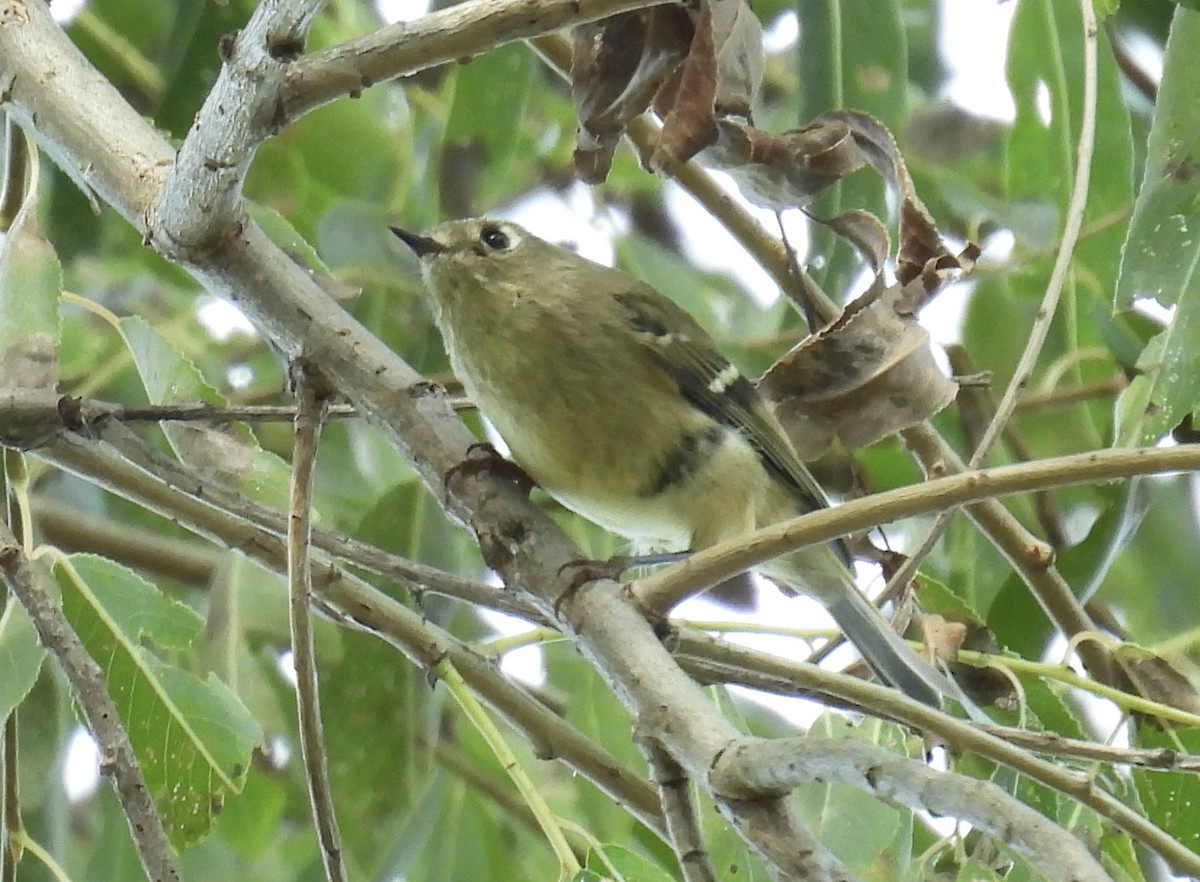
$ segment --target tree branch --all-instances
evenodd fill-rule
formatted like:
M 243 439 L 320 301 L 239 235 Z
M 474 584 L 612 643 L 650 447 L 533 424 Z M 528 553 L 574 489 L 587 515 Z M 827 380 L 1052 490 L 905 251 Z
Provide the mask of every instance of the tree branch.
M 316 459 L 325 403 L 301 367 L 296 372 L 298 405 L 295 421 L 287 538 L 287 577 L 289 592 L 289 627 L 295 673 L 300 743 L 311 805 L 326 875 L 329 882 L 345 882 L 348 878 L 342 851 L 342 841 L 334 808 L 320 708 L 319 684 L 310 614 L 312 579 L 310 556 L 312 494 Z
M 633 582 L 629 592 L 644 609 L 662 613 L 683 599 L 781 554 L 903 518 L 934 511 L 940 511 L 1000 495 L 1072 484 L 1109 481 L 1144 474 L 1200 469 L 1200 449 L 1189 446 L 1170 448 L 1109 449 L 959 474 L 861 498 L 794 518 L 699 552 L 663 570 Z
M 60 608 L 39 581 L 30 562 L 6 523 L 0 521 L 0 570 L 9 589 L 21 604 L 37 632 L 40 643 L 54 655 L 71 686 L 73 696 L 89 729 L 98 743 L 102 772 L 111 776 L 144 871 L 153 882 L 177 882 L 180 878 L 166 833 L 115 705 L 107 689 L 102 669 L 90 656 Z
M 646 757 L 651 779 L 656 784 L 668 834 L 685 882 L 719 882 L 710 856 L 705 845 L 696 803 L 692 793 L 691 782 L 683 769 L 670 754 L 654 742 L 643 740 L 640 745 Z
M 447 656 L 471 687 L 531 740 L 539 757 L 557 758 L 625 807 L 651 829 L 664 836 L 655 789 L 608 752 L 593 743 L 496 669 L 492 663 L 420 615 L 321 557 L 313 559 L 313 593 L 334 617 L 386 640 L 426 671 Z M 69 434 L 37 452 L 37 456 L 143 506 L 225 546 L 238 550 L 275 573 L 286 573 L 286 550 L 280 535 L 236 518 L 214 505 L 209 492 L 193 492 L 200 480 L 179 463 L 168 481 L 116 456 L 110 448 Z
M 288 66 L 280 100 L 279 121 L 288 124 L 314 108 L 340 97 L 356 97 L 365 89 L 382 81 L 408 75 L 433 66 L 468 58 L 503 44 L 661 3 L 666 0 L 470 0 L 445 9 L 436 10 L 413 21 L 388 25 L 370 34 L 299 58 Z
M 960 818 L 991 834 L 1027 856 L 1052 879 L 1076 882 L 1111 882 L 1110 877 L 1075 836 L 991 783 L 942 772 L 867 742 L 851 739 L 792 738 L 773 740 L 748 738 L 724 753 L 712 771 L 713 787 L 719 792 L 788 793 L 801 783 L 841 783 L 861 789 L 881 799 L 940 816 Z
M 808 664 L 801 664 L 689 631 L 680 631 L 671 642 L 682 663 L 705 682 L 731 682 L 783 695 L 829 696 L 858 707 L 871 708 L 871 712 L 937 736 L 955 753 L 971 752 L 1007 766 L 1083 804 L 1162 856 L 1179 874 L 1200 876 L 1200 857 L 1132 809 L 1099 788 L 1092 776 L 1075 772 L 1039 758 L 985 730 L 916 701 L 893 689 Z

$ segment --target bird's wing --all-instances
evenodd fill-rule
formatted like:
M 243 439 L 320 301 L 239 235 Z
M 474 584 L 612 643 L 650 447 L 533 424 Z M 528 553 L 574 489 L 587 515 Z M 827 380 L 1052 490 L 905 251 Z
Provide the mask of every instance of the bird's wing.
M 617 294 L 616 298 L 630 327 L 635 330 L 650 356 L 675 383 L 686 400 L 715 421 L 739 432 L 753 448 L 769 472 L 791 489 L 808 511 L 825 507 L 829 504 L 823 491 L 797 457 L 783 430 L 751 383 L 720 353 L 709 335 L 685 310 L 647 286 L 639 284 Z

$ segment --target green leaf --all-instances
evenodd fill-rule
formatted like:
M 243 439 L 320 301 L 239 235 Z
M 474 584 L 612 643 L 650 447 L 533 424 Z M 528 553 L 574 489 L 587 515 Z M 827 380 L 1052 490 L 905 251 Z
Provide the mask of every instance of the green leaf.
M 24 203 L 0 244 L 0 388 L 11 387 L 53 389 L 58 381 L 58 349 L 61 332 L 59 310 L 62 287 L 62 269 L 54 249 L 42 233 L 36 218 L 37 198 L 29 198 Z
M 327 274 L 331 271 L 324 263 L 316 250 L 279 211 L 271 207 L 248 201 L 247 206 L 250 215 L 272 241 L 291 257 L 308 270 Z
M 651 860 L 622 846 L 613 844 L 604 844 L 602 848 L 603 855 L 597 854 L 595 850 L 589 851 L 586 872 L 592 872 L 595 879 L 613 879 L 613 869 L 617 872 L 616 878 L 625 882 L 676 882 L 676 877 Z
M 451 199 L 455 207 L 476 212 L 506 192 L 509 166 L 515 155 L 525 109 L 538 68 L 537 58 L 522 44 L 509 44 L 483 54 L 456 71 L 453 102 L 445 132 L 445 143 L 449 147 L 443 160 L 455 165 L 464 164 L 480 174 L 454 175 L 455 179 L 470 178 L 478 181 L 478 185 L 465 194 L 451 195 L 446 188 L 456 189 L 462 180 L 442 180 L 443 197 Z M 473 155 L 480 147 L 484 153 L 481 157 Z
M 901 811 L 856 788 L 840 784 L 810 783 L 796 789 L 798 808 L 814 833 L 852 872 L 865 873 L 881 859 L 891 863 L 897 856 L 891 853 L 896 836 L 900 829 Z M 807 732 L 810 738 L 858 739 L 877 744 L 893 740 L 887 731 L 896 728 L 875 723 L 854 726 L 841 717 L 825 712 Z
M 1147 147 L 1146 171 L 1127 236 L 1115 298 L 1116 310 L 1128 308 L 1136 299 L 1149 297 L 1177 308 L 1171 324 L 1147 346 L 1139 360 L 1140 383 L 1130 393 L 1123 409 L 1118 437 L 1124 444 L 1151 444 L 1200 404 L 1200 276 L 1196 271 L 1200 263 L 1200 106 L 1194 98 L 1200 91 L 1200 67 L 1194 62 L 1200 50 L 1200 12 L 1181 8 L 1176 11 L 1166 49 L 1163 77 Z
M 188 608 L 163 596 L 155 586 L 122 566 L 94 555 L 73 555 L 59 562 L 55 570 L 65 613 L 89 653 L 103 668 L 107 686 L 132 744 L 173 846 L 180 850 L 206 836 L 226 794 L 241 791 L 253 747 L 262 743 L 262 732 L 231 690 L 213 676 L 204 681 L 187 671 L 164 662 L 148 648 L 147 643 L 163 650 L 183 650 L 201 630 L 202 620 Z
M 182 138 L 195 121 L 195 115 L 221 71 L 222 59 L 217 49 L 223 36 L 234 34 L 244 25 L 255 7 L 253 0 L 237 0 L 223 3 L 174 3 L 161 5 L 174 10 L 169 31 L 160 42 L 165 86 L 155 118 L 156 125 L 168 129 L 176 138 Z M 127 14 L 134 18 L 144 17 L 146 11 L 125 5 Z
M 1107 832 L 1102 835 L 1100 856 L 1103 866 L 1115 882 L 1145 882 L 1145 876 L 1142 870 L 1131 838 L 1118 832 Z
M 1154 770 L 1134 768 L 1132 773 L 1135 786 L 1146 816 L 1150 821 L 1191 850 L 1200 852 L 1200 813 L 1195 809 L 1200 803 L 1200 777 L 1192 773 Z M 1192 754 L 1200 752 L 1200 729 L 1178 729 L 1164 732 L 1148 722 L 1138 726 L 1136 746 L 1144 748 L 1166 748 Z
M 0 669 L 4 674 L 0 679 L 0 720 L 5 719 L 25 698 L 34 686 L 46 652 L 39 644 L 37 635 L 24 610 L 11 593 L 0 617 Z
M 241 424 L 226 430 L 195 423 L 166 422 L 163 430 L 180 460 L 217 476 L 222 483 L 240 489 L 252 498 L 281 509 L 286 508 L 290 476 L 290 467 L 277 456 L 261 449 L 248 429 Z M 133 358 L 147 396 L 152 404 L 191 403 L 225 404 L 223 397 L 205 380 L 193 362 L 181 354 L 176 347 L 155 328 L 139 316 L 128 316 L 120 319 L 120 331 Z

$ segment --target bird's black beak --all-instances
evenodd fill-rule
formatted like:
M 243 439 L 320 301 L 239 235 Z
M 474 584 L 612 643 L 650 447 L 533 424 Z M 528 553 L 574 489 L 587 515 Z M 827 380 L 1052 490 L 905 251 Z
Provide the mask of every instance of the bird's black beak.
M 433 238 L 410 232 L 398 227 L 392 226 L 391 231 L 409 247 L 419 258 L 440 253 L 446 250 L 444 245 Z

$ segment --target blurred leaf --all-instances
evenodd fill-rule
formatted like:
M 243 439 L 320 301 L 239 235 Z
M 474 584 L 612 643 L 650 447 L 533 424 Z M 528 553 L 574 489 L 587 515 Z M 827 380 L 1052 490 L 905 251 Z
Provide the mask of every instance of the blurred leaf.
M 1145 882 L 1146 878 L 1141 867 L 1136 850 L 1128 837 L 1108 831 L 1102 836 L 1100 858 L 1105 869 L 1113 878 L 1114 882 Z
M 453 181 L 456 177 L 469 179 L 478 184 L 474 191 L 462 195 L 461 207 L 469 210 L 450 212 L 451 216 L 461 214 L 478 214 L 481 207 L 488 207 L 505 190 L 509 166 L 515 156 L 525 110 L 539 66 L 538 59 L 521 44 L 511 44 L 480 55 L 456 70 L 453 102 L 444 135 L 447 152 L 444 162 L 454 166 L 449 176 L 443 171 L 442 194 L 445 199 L 448 186 L 459 186 Z M 459 163 L 455 163 L 450 148 L 469 148 L 471 172 L 464 175 Z
M 626 882 L 677 882 L 677 877 L 643 856 L 631 851 L 627 848 L 617 844 L 604 844 L 603 849 L 603 857 L 590 850 L 587 861 L 587 872 L 593 873 L 593 878 L 598 879 L 612 878 L 610 866 L 620 874 L 618 878 L 622 879 Z M 588 878 L 581 875 L 577 878 Z
M 195 422 L 166 422 L 162 428 L 182 461 L 213 475 L 224 484 L 240 489 L 253 498 L 282 510 L 286 508 L 291 468 L 275 455 L 262 450 L 244 426 L 233 427 L 229 431 Z M 203 378 L 194 364 L 178 352 L 173 345 L 146 321 L 135 315 L 120 319 L 120 329 L 136 365 L 148 398 L 153 405 L 201 402 L 222 406 L 224 400 Z
M 899 829 L 901 817 L 905 810 L 894 808 L 861 789 L 839 784 L 811 783 L 797 788 L 796 797 L 799 810 L 817 838 L 845 863 L 851 872 L 868 874 L 873 865 L 885 857 Z M 871 722 L 860 726 L 849 724 L 842 718 L 825 712 L 807 732 L 809 739 L 855 739 L 894 747 L 904 743 L 902 739 L 896 742 L 892 727 Z M 889 869 L 894 872 L 897 868 L 892 864 Z
M 0 671 L 6 672 L 0 679 L 0 719 L 5 719 L 25 698 L 34 686 L 46 652 L 39 644 L 37 635 L 24 610 L 13 595 L 9 594 L 0 617 Z
M 1195 806 L 1200 803 L 1200 777 L 1186 772 L 1161 771 L 1134 768 L 1131 773 L 1146 816 L 1153 823 L 1192 851 L 1200 852 L 1200 813 L 1195 812 Z M 1165 748 L 1191 754 L 1200 752 L 1200 729 L 1176 729 L 1164 731 L 1147 722 L 1138 725 L 1136 745 L 1143 748 Z
M 186 1 L 160 4 L 165 9 L 173 8 L 174 12 L 162 50 L 163 72 L 166 84 L 158 106 L 155 122 L 177 138 L 182 138 L 191 126 L 206 97 L 219 75 L 222 65 L 218 47 L 222 38 L 234 36 L 245 24 L 256 5 L 252 0 L 236 0 L 214 3 Z
M 165 650 L 184 649 L 198 633 L 202 622 L 190 609 L 165 598 L 154 586 L 131 571 L 93 555 L 73 555 L 55 568 L 64 611 L 91 656 L 102 664 L 109 691 L 125 727 L 173 845 L 179 849 L 207 836 L 225 794 L 240 791 L 248 768 L 251 749 L 262 741 L 262 732 L 227 686 L 212 676 L 206 682 L 158 658 L 146 644 Z
M 26 199 L 0 244 L 0 388 L 54 389 L 58 380 L 58 347 L 61 333 L 59 310 L 62 281 L 62 269 L 53 247 L 43 234 L 37 222 L 38 199 L 34 193 Z
M 1164 70 L 1149 141 L 1145 178 L 1138 196 L 1128 234 L 1115 301 L 1118 309 L 1128 308 L 1137 298 L 1155 298 L 1160 304 L 1177 306 L 1169 327 L 1147 346 L 1137 364 L 1139 373 L 1125 398 L 1118 438 L 1123 444 L 1150 445 L 1200 405 L 1200 277 L 1195 270 L 1200 259 L 1200 109 L 1194 99 L 1200 87 L 1200 74 L 1194 61 L 1200 49 L 1200 12 L 1180 8 L 1176 13 L 1164 60 Z

